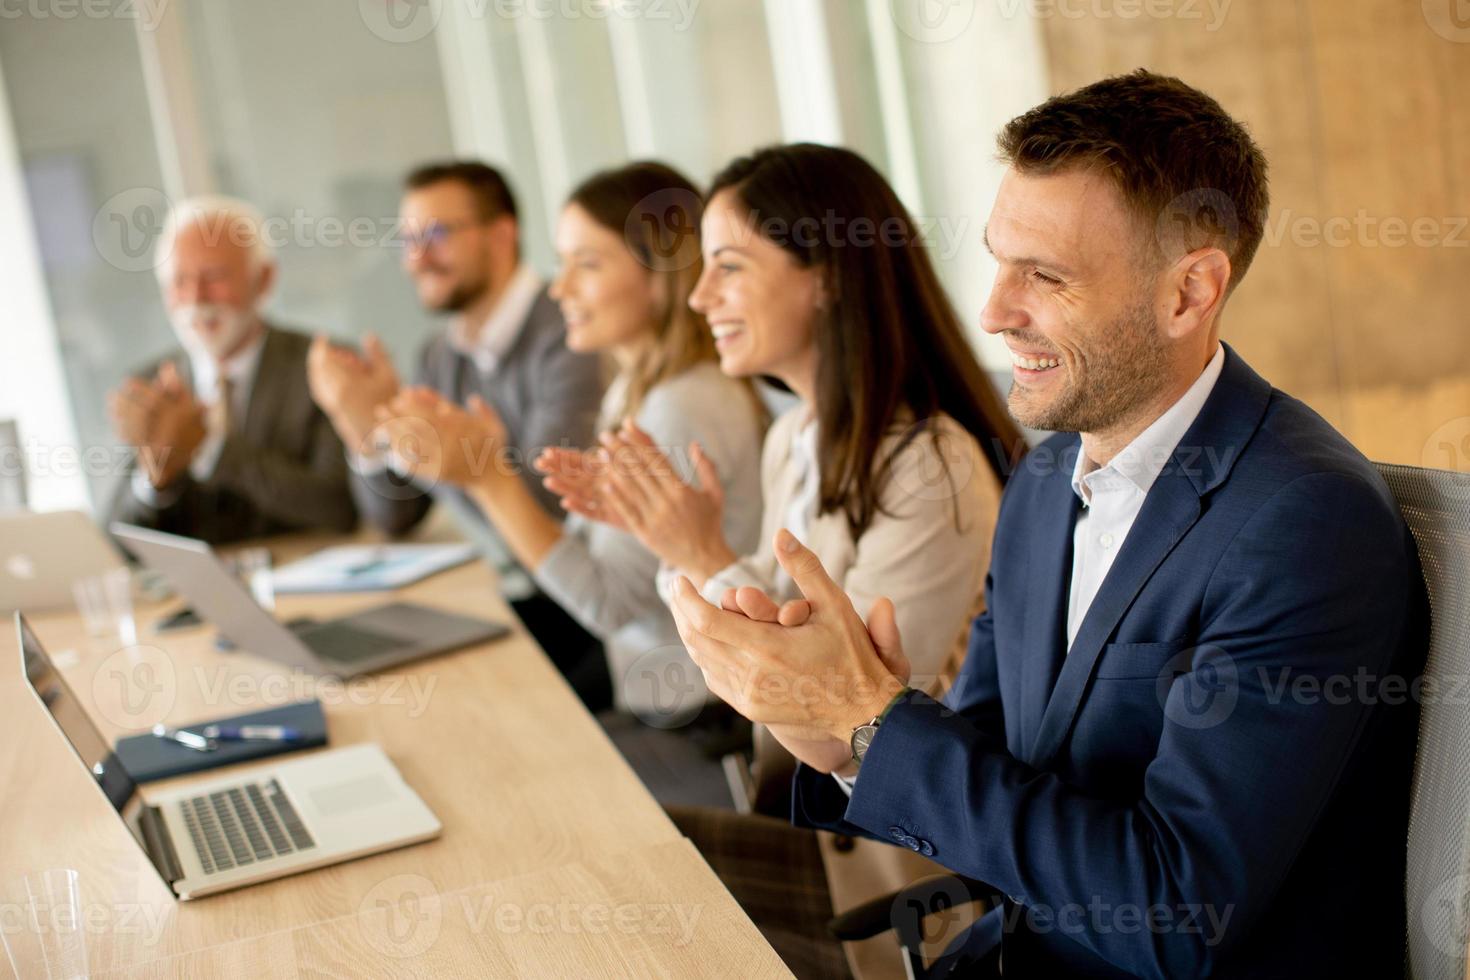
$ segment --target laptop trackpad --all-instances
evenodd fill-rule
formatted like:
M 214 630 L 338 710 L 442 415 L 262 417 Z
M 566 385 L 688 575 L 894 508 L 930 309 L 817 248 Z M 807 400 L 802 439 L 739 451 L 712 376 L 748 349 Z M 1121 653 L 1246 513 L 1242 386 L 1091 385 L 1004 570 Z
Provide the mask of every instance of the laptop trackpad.
M 336 817 L 391 802 L 395 799 L 397 794 L 385 778 L 379 774 L 369 774 L 352 779 L 311 788 L 309 794 L 315 808 L 323 817 Z

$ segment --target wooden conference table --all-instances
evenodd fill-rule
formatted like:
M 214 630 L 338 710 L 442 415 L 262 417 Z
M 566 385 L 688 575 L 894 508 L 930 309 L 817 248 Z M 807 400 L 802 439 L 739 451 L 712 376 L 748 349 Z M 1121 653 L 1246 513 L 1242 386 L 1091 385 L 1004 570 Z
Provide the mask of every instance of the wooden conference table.
M 331 747 L 376 741 L 445 826 L 438 840 L 191 902 L 176 902 L 82 771 L 22 681 L 14 631 L 8 621 L 0 631 L 0 787 L 6 810 L 0 841 L 0 884 L 52 867 L 77 869 L 91 974 L 136 977 L 312 976 L 787 977 L 791 975 L 689 842 L 681 836 L 498 595 L 493 570 L 476 561 L 399 591 L 404 598 L 511 623 L 512 637 L 348 682 L 313 679 L 250 653 L 218 653 L 209 626 L 157 635 L 151 627 L 179 601 L 137 604 L 138 647 L 89 638 L 74 610 L 27 617 L 98 726 L 112 740 L 162 722 L 183 724 L 317 696 L 325 706 Z M 390 598 L 381 594 L 280 596 L 276 615 L 329 617 Z M 277 564 L 342 539 L 304 536 L 267 541 Z M 168 788 L 242 767 L 154 784 Z

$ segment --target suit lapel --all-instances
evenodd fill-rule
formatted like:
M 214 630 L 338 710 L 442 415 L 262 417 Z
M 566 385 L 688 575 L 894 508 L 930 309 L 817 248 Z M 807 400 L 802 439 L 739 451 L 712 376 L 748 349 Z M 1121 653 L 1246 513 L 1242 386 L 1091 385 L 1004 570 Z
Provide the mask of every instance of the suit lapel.
M 1032 764 L 1043 715 L 1066 654 L 1066 622 L 1073 556 L 1073 534 L 1081 503 L 1071 486 L 1072 463 L 1081 443 L 1076 441 L 1059 453 L 1056 468 L 1040 491 L 1035 514 L 1037 522 L 1035 543 L 1028 549 L 1026 595 L 1036 602 L 1024 614 L 1022 681 L 1021 722 L 1023 757 Z

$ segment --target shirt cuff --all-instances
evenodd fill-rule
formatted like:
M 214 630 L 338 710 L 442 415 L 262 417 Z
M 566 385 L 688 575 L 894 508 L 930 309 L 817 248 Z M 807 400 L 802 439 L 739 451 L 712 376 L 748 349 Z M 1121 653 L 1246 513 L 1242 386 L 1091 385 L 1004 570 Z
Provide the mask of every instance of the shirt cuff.
M 155 488 L 143 468 L 134 468 L 130 478 L 130 488 L 133 495 L 140 503 L 154 510 L 164 509 L 176 503 L 182 491 L 176 485 L 161 489 Z
M 347 450 L 346 455 L 348 467 L 355 473 L 361 476 L 367 477 L 379 475 L 388 469 L 387 459 L 382 455 L 369 456 Z
M 845 777 L 835 772 L 830 775 L 848 797 L 852 796 L 857 777 Z
M 710 577 L 700 591 L 701 596 L 713 605 L 719 606 L 725 589 L 750 586 L 769 592 L 769 586 L 748 570 L 741 561 L 736 561 Z M 685 573 L 680 569 L 662 562 L 655 578 L 656 591 L 665 605 L 672 605 L 675 584 L 679 576 Z

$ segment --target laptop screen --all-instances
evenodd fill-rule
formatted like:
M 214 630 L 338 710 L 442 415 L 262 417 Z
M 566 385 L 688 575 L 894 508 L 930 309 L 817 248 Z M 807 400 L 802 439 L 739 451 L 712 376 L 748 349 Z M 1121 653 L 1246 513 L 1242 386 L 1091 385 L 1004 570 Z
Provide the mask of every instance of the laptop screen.
M 90 772 L 107 799 L 121 816 L 136 795 L 136 784 L 121 764 L 108 742 L 90 719 L 80 702 L 64 680 L 24 618 L 18 612 L 15 617 L 26 679 L 70 744 L 81 763 Z M 131 821 L 124 819 L 136 837 L 138 833 Z

